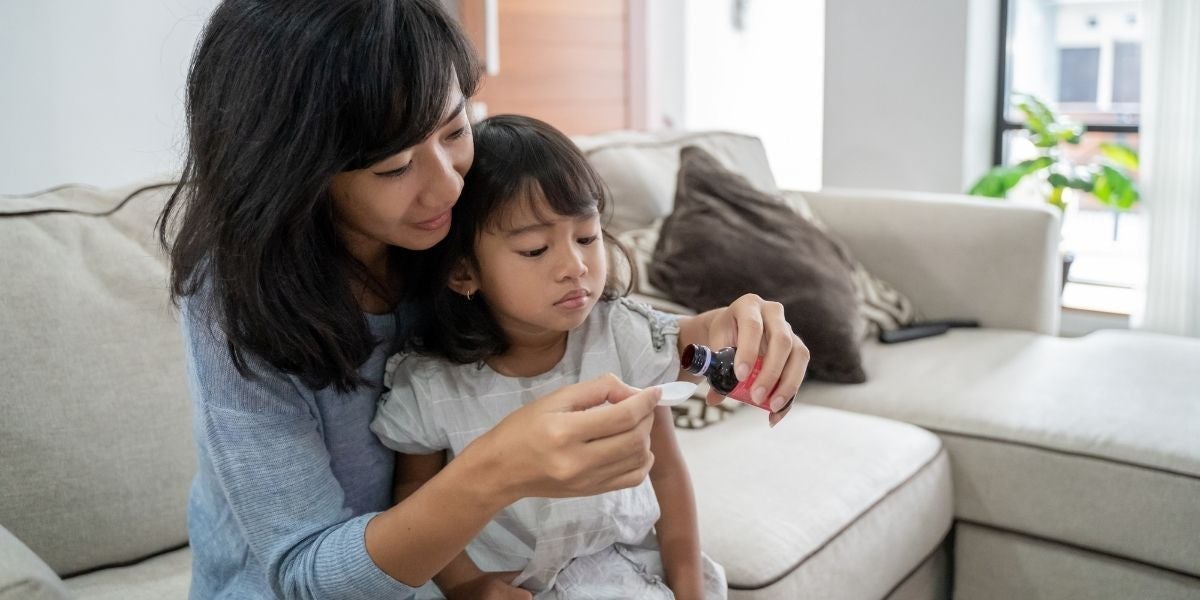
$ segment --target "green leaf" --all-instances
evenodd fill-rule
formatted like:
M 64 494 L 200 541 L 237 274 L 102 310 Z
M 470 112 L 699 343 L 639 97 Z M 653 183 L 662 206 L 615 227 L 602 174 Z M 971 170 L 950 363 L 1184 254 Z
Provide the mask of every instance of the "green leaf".
M 1016 107 L 1025 117 L 1025 125 L 1031 135 L 1032 140 L 1036 147 L 1043 148 L 1052 148 L 1062 142 L 1078 144 L 1086 128 L 1081 125 L 1061 118 L 1044 103 L 1034 96 L 1027 94 L 1014 94 L 1013 101 Z
M 1051 158 L 1046 156 L 1043 156 L 1023 161 L 1014 167 L 1016 169 L 1022 173 L 1022 176 L 1030 174 L 1047 167 L 1051 165 L 1055 161 Z
M 992 168 L 979 179 L 969 190 L 967 194 L 995 198 L 1003 198 L 1012 186 L 1008 182 L 1010 179 L 1011 168 L 1004 166 L 998 166 Z
M 1025 177 L 1051 165 L 1054 161 L 1049 157 L 1039 157 L 1034 159 L 1030 159 L 1013 166 L 996 166 L 983 175 L 969 190 L 967 194 L 996 198 L 1002 198 Z
M 1130 171 L 1138 171 L 1140 162 L 1138 152 L 1126 144 L 1120 143 L 1105 142 L 1100 145 L 1099 149 L 1101 154 L 1118 166 L 1126 169 Z
M 1118 210 L 1128 210 L 1140 200 L 1140 194 L 1135 184 L 1126 175 L 1115 169 L 1106 165 L 1102 165 L 1095 179 L 1092 193 L 1102 203 Z

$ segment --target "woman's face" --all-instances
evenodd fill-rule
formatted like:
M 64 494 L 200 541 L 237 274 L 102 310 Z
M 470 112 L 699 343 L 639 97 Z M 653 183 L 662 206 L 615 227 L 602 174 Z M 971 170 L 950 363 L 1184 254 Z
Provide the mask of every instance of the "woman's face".
M 452 209 L 462 189 L 464 176 L 471 165 L 474 156 L 470 125 L 465 111 L 465 99 L 455 83 L 443 120 L 436 131 L 423 141 L 364 169 L 343 172 L 333 178 L 331 189 L 338 229 L 351 254 L 368 265 L 383 256 L 388 245 L 414 250 L 428 249 L 443 239 L 449 231 Z

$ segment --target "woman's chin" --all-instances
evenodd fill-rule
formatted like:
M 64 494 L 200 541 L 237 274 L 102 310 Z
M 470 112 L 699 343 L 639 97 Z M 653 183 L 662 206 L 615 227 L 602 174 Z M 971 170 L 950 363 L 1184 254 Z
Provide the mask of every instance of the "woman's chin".
M 391 241 L 391 245 L 414 251 L 421 251 L 430 249 L 445 238 L 449 231 L 448 223 L 445 227 L 433 230 L 429 230 L 412 227 L 406 228 L 403 236 L 398 236 Z

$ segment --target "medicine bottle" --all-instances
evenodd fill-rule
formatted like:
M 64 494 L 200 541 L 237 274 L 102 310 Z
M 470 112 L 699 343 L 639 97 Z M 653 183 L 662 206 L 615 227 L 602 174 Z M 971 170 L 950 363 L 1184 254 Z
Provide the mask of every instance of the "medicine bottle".
M 713 389 L 726 396 L 750 405 L 769 410 L 767 403 L 772 394 L 764 394 L 763 405 L 755 404 L 751 398 L 751 387 L 762 368 L 762 356 L 758 357 L 750 373 L 744 381 L 738 381 L 734 368 L 734 359 L 737 348 L 727 347 L 714 351 L 707 346 L 696 344 L 686 346 L 681 354 L 681 368 L 691 373 L 706 377 Z

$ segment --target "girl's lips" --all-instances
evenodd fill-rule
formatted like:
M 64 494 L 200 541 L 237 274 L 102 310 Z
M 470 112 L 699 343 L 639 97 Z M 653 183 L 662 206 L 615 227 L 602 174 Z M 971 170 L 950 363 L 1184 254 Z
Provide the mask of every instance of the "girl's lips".
M 436 230 L 441 228 L 447 224 L 450 220 L 451 215 L 451 211 L 448 210 L 432 219 L 426 221 L 415 223 L 415 227 L 426 230 Z
M 576 290 L 565 295 L 559 300 L 555 302 L 555 306 L 568 309 L 577 309 L 586 306 L 588 298 L 591 294 L 586 290 Z

